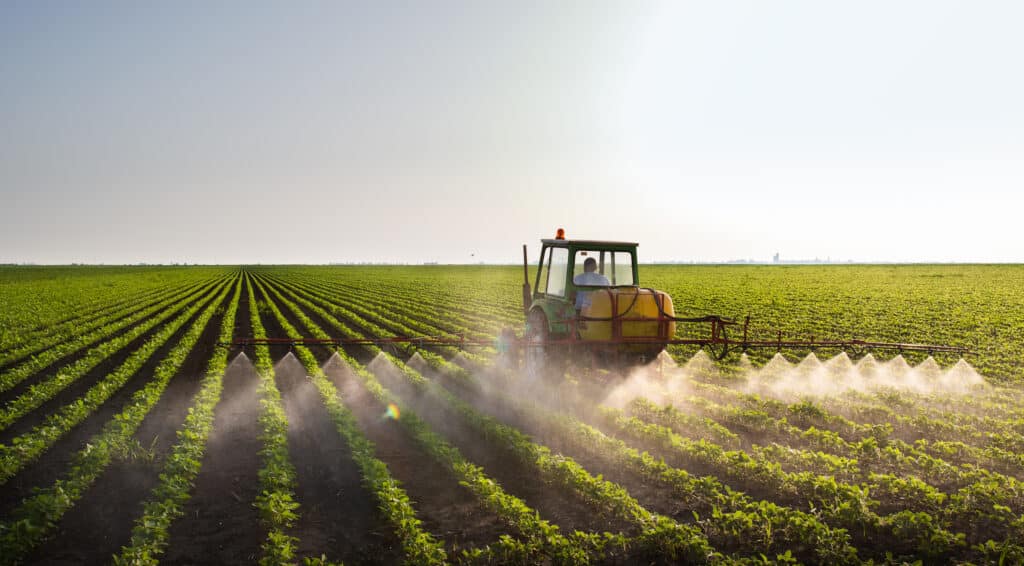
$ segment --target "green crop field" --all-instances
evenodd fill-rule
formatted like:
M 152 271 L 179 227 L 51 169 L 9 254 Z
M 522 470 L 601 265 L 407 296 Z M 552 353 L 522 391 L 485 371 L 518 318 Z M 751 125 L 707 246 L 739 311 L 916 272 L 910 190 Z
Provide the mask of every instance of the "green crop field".
M 431 265 L 412 267 L 0 267 L 0 563 L 411 563 L 628 564 L 641 563 L 1024 564 L 1024 265 L 641 266 L 641 284 L 669 292 L 679 316 L 750 317 L 754 336 L 948 344 L 970 348 L 970 354 L 772 350 L 729 353 L 719 362 L 695 347 L 676 346 L 648 365 L 609 369 L 572 359 L 559 379 L 532 379 L 492 343 L 504 327 L 522 333 L 521 267 Z M 234 338 L 369 338 L 390 336 L 465 338 L 481 345 L 418 344 L 226 347 Z

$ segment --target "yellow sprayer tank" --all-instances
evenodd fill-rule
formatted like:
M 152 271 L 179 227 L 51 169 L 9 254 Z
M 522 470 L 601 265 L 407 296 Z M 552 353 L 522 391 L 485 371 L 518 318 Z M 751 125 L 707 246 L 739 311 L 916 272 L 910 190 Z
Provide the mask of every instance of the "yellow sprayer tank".
M 581 340 L 610 340 L 614 338 L 644 338 L 653 339 L 655 343 L 625 345 L 621 351 L 655 355 L 664 348 L 664 343 L 659 343 L 657 339 L 666 340 L 674 338 L 677 323 L 666 318 L 675 317 L 672 299 L 667 293 L 651 289 L 632 287 L 610 287 L 598 289 L 579 291 L 589 293 L 589 306 L 582 307 L 579 331 Z

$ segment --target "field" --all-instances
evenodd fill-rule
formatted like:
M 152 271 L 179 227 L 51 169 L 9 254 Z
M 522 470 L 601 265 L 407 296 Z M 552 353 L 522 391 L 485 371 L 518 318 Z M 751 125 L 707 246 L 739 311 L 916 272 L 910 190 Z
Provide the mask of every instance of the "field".
M 492 340 L 505 326 L 522 330 L 520 268 L 479 266 L 365 267 L 0 267 L 0 563 L 482 563 L 749 563 L 1024 563 L 1024 266 L 850 266 L 641 266 L 642 284 L 670 292 L 679 315 L 752 316 L 752 332 L 771 336 L 868 339 L 962 345 L 973 350 L 967 357 L 881 352 L 866 357 L 834 351 L 735 352 L 719 363 L 694 348 L 676 347 L 649 365 L 622 372 L 571 364 L 562 381 L 534 381 L 486 346 L 461 350 L 445 345 L 224 347 L 234 337 L 305 337 L 442 336 Z

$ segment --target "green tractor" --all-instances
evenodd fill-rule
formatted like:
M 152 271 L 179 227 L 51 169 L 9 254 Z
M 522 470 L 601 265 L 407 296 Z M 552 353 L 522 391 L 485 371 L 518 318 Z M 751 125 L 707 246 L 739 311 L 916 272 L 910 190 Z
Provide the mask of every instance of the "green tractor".
M 526 329 L 523 341 L 524 362 L 528 371 L 534 374 L 544 373 L 547 368 L 556 370 L 568 359 L 583 359 L 605 365 L 620 363 L 645 363 L 656 358 L 674 338 L 676 325 L 672 300 L 667 293 L 640 286 L 637 264 L 637 243 L 588 240 L 568 240 L 560 228 L 554 239 L 543 239 L 536 279 L 531 289 L 528 274 L 526 248 L 524 244 L 523 308 L 526 319 Z
M 880 350 L 959 353 L 963 355 L 971 352 L 962 346 L 868 341 L 860 339 L 786 339 L 780 330 L 767 338 L 749 337 L 750 316 L 739 326 L 742 336 L 731 339 L 726 331 L 739 324 L 731 319 L 715 315 L 686 318 L 676 318 L 671 297 L 665 292 L 640 286 L 637 264 L 637 243 L 566 239 L 564 230 L 558 229 L 555 239 L 543 239 L 538 268 L 533 286 L 529 283 L 527 249 L 523 245 L 523 307 L 526 320 L 525 335 L 519 340 L 511 329 L 503 332 L 501 351 L 520 351 L 526 368 L 531 375 L 559 376 L 567 360 L 592 366 L 636 365 L 652 361 L 670 344 L 696 346 L 704 349 L 716 359 L 723 359 L 731 350 L 766 349 L 807 349 L 826 348 L 855 351 Z M 677 323 L 709 325 L 705 335 L 676 336 Z

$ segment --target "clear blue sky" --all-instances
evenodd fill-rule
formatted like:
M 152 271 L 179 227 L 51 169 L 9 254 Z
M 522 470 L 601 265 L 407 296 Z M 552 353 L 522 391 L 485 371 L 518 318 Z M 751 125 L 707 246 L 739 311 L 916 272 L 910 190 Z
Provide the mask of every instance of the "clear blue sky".
M 1024 72 L 1024 2 L 797 2 L 466 2 L 84 2 L 6 1 L 0 4 L 0 262 L 150 262 L 517 261 L 521 242 L 532 245 L 563 225 L 571 237 L 639 240 L 642 260 L 719 260 L 772 257 L 907 261 L 1024 261 Z

